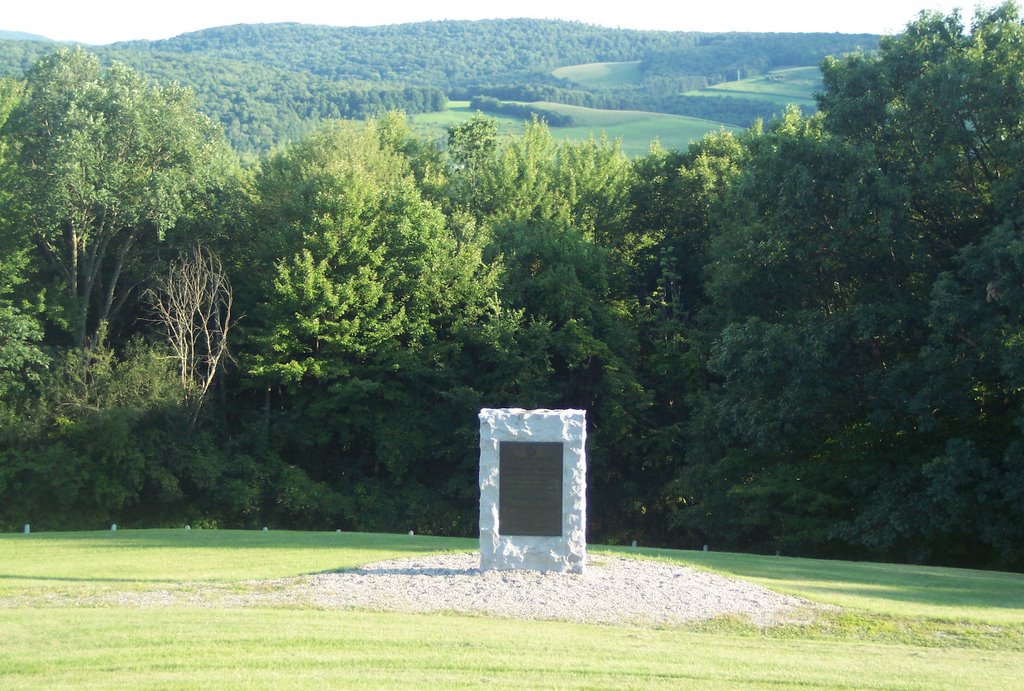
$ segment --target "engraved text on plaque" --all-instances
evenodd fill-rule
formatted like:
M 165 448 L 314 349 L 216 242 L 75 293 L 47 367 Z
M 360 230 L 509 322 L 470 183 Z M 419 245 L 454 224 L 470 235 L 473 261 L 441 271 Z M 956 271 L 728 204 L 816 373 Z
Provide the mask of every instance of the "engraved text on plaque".
M 499 449 L 500 476 L 498 529 L 501 535 L 558 536 L 562 535 L 563 463 L 563 444 L 559 442 L 523 442 L 501 441 Z

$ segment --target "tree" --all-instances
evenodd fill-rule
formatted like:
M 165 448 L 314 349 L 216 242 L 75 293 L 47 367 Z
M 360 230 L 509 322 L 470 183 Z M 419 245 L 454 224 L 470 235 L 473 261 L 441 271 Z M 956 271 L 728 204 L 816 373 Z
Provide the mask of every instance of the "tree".
M 912 370 L 909 366 L 899 374 L 914 386 L 907 406 L 918 427 L 937 437 L 933 455 L 913 475 L 911 502 L 888 509 L 907 533 L 939 535 L 956 560 L 985 560 L 1011 569 L 1024 562 L 1024 391 L 1024 218 L 1001 224 L 978 243 L 965 247 L 957 256 L 953 268 L 939 277 L 933 290 L 929 315 L 930 339 Z M 882 523 L 880 507 L 863 515 L 857 533 L 864 534 L 868 525 Z
M 341 122 L 329 124 L 266 162 L 256 182 L 260 197 L 253 211 L 250 240 L 260 247 L 261 300 L 249 313 L 242 361 L 254 379 L 266 388 L 265 426 L 267 445 L 294 468 L 286 473 L 293 491 L 278 498 L 281 520 L 296 520 L 300 508 L 324 523 L 392 530 L 415 518 L 420 525 L 452 527 L 465 515 L 451 504 L 464 501 L 467 447 L 450 442 L 469 420 L 474 394 L 453 393 L 465 376 L 459 352 L 468 331 L 485 329 L 498 308 L 493 292 L 493 278 L 483 262 L 472 222 L 448 224 L 440 209 L 421 195 L 407 157 L 395 148 L 392 137 L 375 123 L 364 126 Z M 461 412 L 448 418 L 437 412 L 456 405 Z
M 878 172 L 869 151 L 825 132 L 822 117 L 806 118 L 792 110 L 761 133 L 753 132 L 746 140 L 746 162 L 715 210 L 718 230 L 708 244 L 706 303 L 698 320 L 708 331 L 702 336 L 710 379 L 708 396 L 698 402 L 685 466 L 681 468 L 679 489 L 686 506 L 677 516 L 680 526 L 718 544 L 758 549 L 819 550 L 827 546 L 831 527 L 853 509 L 856 479 L 863 470 L 864 446 L 873 433 L 863 423 L 872 401 L 873 376 L 908 351 L 901 328 L 913 328 L 915 312 L 921 312 L 920 293 L 899 289 L 913 276 L 911 240 L 894 231 L 903 219 L 900 188 Z
M 568 203 L 564 193 L 559 187 L 555 171 L 557 148 L 549 128 L 542 122 L 535 119 L 525 124 L 521 135 L 504 140 L 479 175 L 471 207 L 481 218 L 491 222 L 520 221 L 536 223 L 569 221 Z
M 699 316 L 707 341 L 709 387 L 690 428 L 689 451 L 676 485 L 685 501 L 678 525 L 728 547 L 969 564 L 1020 564 L 1015 504 L 1022 481 L 1015 339 L 1018 315 L 1010 303 L 1018 277 L 1024 96 L 1019 77 L 1024 31 L 1015 7 L 1007 5 L 980 14 L 969 35 L 957 18 L 926 14 L 899 35 L 883 40 L 879 54 L 827 62 L 820 114 L 807 119 L 794 111 L 747 140 L 747 161 L 716 212 L 718 229 L 709 245 L 707 306 Z
M 612 141 L 603 135 L 596 139 L 592 137 L 584 141 L 564 141 L 557 149 L 554 162 L 555 186 L 556 193 L 565 198 L 568 211 L 568 223 L 607 249 L 620 252 L 632 207 L 630 193 L 635 181 L 630 159 L 624 154 L 619 141 Z
M 266 258 L 273 262 L 272 275 L 264 280 L 266 304 L 277 345 L 264 351 L 258 370 L 284 382 L 297 383 L 305 377 L 327 375 L 352 357 L 357 358 L 417 339 L 425 327 L 427 315 L 426 295 L 419 290 L 431 276 L 428 270 L 437 259 L 436 242 L 443 232 L 444 220 L 436 208 L 420 199 L 403 158 L 394 150 L 382 147 L 375 131 L 336 122 L 270 160 L 258 182 L 262 201 L 255 214 L 267 237 Z
M 100 325 L 116 317 L 143 278 L 140 263 L 186 209 L 193 194 L 210 182 L 207 173 L 221 141 L 208 119 L 198 112 L 191 93 L 177 86 L 152 86 L 135 72 L 117 63 L 103 71 L 96 56 L 78 48 L 58 52 L 37 62 L 27 75 L 27 94 L 11 114 L 2 131 L 11 143 L 11 157 L 15 165 L 11 191 L 18 199 L 19 222 L 29 230 L 62 289 L 66 318 L 74 345 L 83 346 Z
M 450 180 L 448 196 L 454 206 L 475 211 L 474 195 L 479 184 L 482 171 L 492 160 L 497 150 L 498 136 L 497 121 L 477 112 L 471 119 L 448 129 L 447 144 L 448 158 L 454 170 Z
M 968 32 L 957 15 L 924 14 L 901 34 L 883 40 L 878 55 L 825 64 L 825 126 L 845 140 L 873 149 L 877 168 L 905 189 L 907 217 L 901 231 L 911 242 L 914 271 L 903 284 L 904 293 L 916 296 L 915 328 L 904 328 L 907 354 L 876 380 L 877 397 L 885 407 L 872 416 L 901 442 L 888 467 L 889 483 L 864 482 L 865 499 L 855 517 L 841 525 L 841 535 L 873 550 L 956 563 L 995 563 L 1016 568 L 1020 566 L 1018 497 L 1024 478 L 1020 462 L 1021 418 L 1017 342 L 1020 315 L 1013 306 L 1019 271 L 1019 248 L 1024 198 L 1020 161 L 1024 153 L 1024 88 L 1019 77 L 1024 66 L 1024 27 L 1017 4 L 1009 3 L 976 13 L 974 24 Z
M 825 89 L 818 98 L 828 131 L 845 140 L 870 149 L 882 173 L 890 176 L 908 195 L 906 202 L 914 231 L 933 235 L 929 274 L 942 270 L 956 252 L 1000 223 L 1009 205 L 1019 198 L 1020 113 L 1024 103 L 1019 74 L 1024 62 L 1019 43 L 1023 31 L 1018 7 L 1012 2 L 977 13 L 972 31 L 966 31 L 958 14 L 925 13 L 902 33 L 883 39 L 877 55 L 854 56 L 846 60 L 826 60 L 823 66 Z
M 39 346 L 43 334 L 38 318 L 41 307 L 39 297 L 22 295 L 28 268 L 28 246 L 27 239 L 10 214 L 17 202 L 9 192 L 10 180 L 15 171 L 7 157 L 7 144 L 0 139 L 0 210 L 0 269 L 0 406 L 11 393 L 21 390 L 47 360 Z M 22 96 L 22 87 L 12 80 L 2 79 L 0 83 L 0 128 Z
M 741 173 L 748 153 L 743 139 L 724 132 L 708 135 L 685 151 L 667 151 L 657 147 L 633 164 L 634 183 L 629 188 L 631 214 L 624 233 L 614 246 L 620 265 L 621 284 L 634 296 L 635 303 L 631 310 L 639 336 L 640 364 L 637 371 L 647 396 L 632 454 L 639 459 L 632 476 L 635 483 L 642 485 L 635 527 L 646 542 L 672 544 L 684 538 L 688 544 L 701 544 L 704 536 L 672 528 L 672 521 L 687 498 L 670 485 L 682 468 L 690 441 L 687 430 L 708 386 L 706 335 L 700 328 L 698 316 L 707 306 L 706 283 L 710 260 L 708 247 L 718 228 L 717 219 L 722 200 Z
M 181 494 L 177 479 L 166 471 L 186 457 L 164 420 L 176 411 L 179 397 L 174 390 L 173 373 L 166 360 L 149 349 L 135 345 L 121 361 L 103 341 L 103 330 L 92 347 L 64 349 L 41 379 L 38 396 L 26 404 L 27 413 L 4 431 L 0 451 L 0 525 L 11 527 L 31 515 L 33 524 L 55 528 L 109 525 L 111 521 L 123 522 L 127 511 L 138 505 L 144 487 L 151 483 L 164 488 L 164 501 Z
M 463 123 L 451 126 L 448 130 L 447 143 L 450 158 L 459 170 L 466 171 L 472 179 L 497 149 L 497 121 L 478 112 L 469 120 Z
M 185 401 L 189 408 L 188 429 L 191 434 L 206 396 L 225 359 L 229 358 L 228 335 L 234 324 L 232 313 L 233 294 L 230 282 L 217 256 L 201 246 L 196 246 L 187 256 L 170 264 L 166 274 L 156 279 L 157 287 L 146 292 L 155 314 L 155 320 L 163 327 L 169 344 L 177 360 L 179 377 Z

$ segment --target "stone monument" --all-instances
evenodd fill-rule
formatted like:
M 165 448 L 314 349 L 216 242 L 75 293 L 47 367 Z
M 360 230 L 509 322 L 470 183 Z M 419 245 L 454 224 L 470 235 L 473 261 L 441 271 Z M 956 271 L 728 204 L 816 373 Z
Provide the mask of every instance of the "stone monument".
M 584 410 L 527 410 L 514 408 L 490 409 L 480 410 L 480 537 L 481 569 L 518 569 L 583 573 L 586 561 L 586 423 Z

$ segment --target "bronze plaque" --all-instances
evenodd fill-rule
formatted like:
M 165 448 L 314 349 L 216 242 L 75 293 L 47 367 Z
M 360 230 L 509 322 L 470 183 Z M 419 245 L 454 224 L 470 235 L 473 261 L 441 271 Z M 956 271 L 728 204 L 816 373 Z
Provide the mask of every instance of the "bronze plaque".
M 563 443 L 559 442 L 503 442 L 499 446 L 499 511 L 498 532 L 503 535 L 544 536 L 562 536 L 562 524 Z

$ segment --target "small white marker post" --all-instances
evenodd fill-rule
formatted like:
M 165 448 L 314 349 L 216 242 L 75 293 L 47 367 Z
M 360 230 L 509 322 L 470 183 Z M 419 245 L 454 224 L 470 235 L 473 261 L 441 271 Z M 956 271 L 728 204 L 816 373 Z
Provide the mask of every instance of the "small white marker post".
M 268 528 L 269 527 L 265 526 L 262 528 L 262 532 L 268 532 Z
M 30 534 L 31 530 L 30 528 L 30 524 L 26 523 L 23 528 L 23 533 L 26 534 Z
M 633 540 L 631 545 L 633 549 L 636 549 L 637 547 L 637 541 L 635 540 Z
M 414 536 L 414 531 L 410 530 L 408 533 L 409 536 Z
M 186 531 L 191 530 L 191 526 L 190 525 L 186 525 L 184 528 Z
M 116 523 L 111 525 L 110 529 L 113 533 L 113 531 L 117 531 L 117 525 Z

